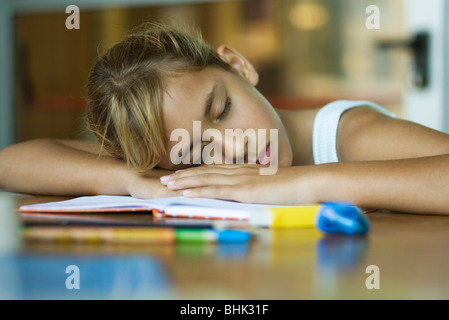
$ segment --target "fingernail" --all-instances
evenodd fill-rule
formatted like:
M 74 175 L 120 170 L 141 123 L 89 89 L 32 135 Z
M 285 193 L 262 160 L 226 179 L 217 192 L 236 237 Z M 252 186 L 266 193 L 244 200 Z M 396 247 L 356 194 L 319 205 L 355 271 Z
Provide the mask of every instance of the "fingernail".
M 166 183 L 168 181 L 170 176 L 168 175 L 160 177 L 160 181 L 163 183 Z
M 184 196 L 187 195 L 191 194 L 191 189 L 186 189 L 188 190 L 184 190 L 183 193 Z
M 174 185 L 175 184 L 175 180 L 171 180 L 167 183 L 167 187 L 170 187 Z

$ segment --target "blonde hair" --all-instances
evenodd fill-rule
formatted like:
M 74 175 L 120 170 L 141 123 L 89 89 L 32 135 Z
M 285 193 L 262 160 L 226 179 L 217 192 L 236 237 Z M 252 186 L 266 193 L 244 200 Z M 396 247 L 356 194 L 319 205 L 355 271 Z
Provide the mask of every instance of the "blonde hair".
M 147 23 L 115 45 L 96 60 L 90 73 L 87 85 L 87 116 L 88 128 L 93 132 L 103 148 L 112 155 L 125 161 L 129 167 L 141 173 L 147 172 L 158 164 L 166 151 L 167 141 L 165 136 L 162 115 L 162 107 L 166 76 L 174 71 L 181 72 L 192 70 L 201 70 L 208 66 L 214 66 L 228 70 L 232 69 L 229 64 L 220 59 L 215 49 L 204 40 L 198 30 L 161 23 Z

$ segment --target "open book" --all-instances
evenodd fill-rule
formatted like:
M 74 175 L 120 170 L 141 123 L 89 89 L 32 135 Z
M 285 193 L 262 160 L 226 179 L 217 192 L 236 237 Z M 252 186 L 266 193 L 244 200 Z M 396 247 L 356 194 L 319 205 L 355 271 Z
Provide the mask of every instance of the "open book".
M 18 211 L 21 212 L 50 212 L 54 213 L 59 212 L 67 213 L 116 212 L 126 212 L 151 211 L 155 214 L 163 214 L 175 217 L 203 218 L 210 219 L 243 220 L 248 220 L 251 211 L 255 209 L 268 207 L 268 205 L 243 203 L 214 199 L 200 198 L 171 197 L 152 199 L 139 199 L 128 196 L 119 196 L 99 195 L 97 196 L 88 196 L 80 197 L 69 200 L 39 204 L 27 205 L 21 206 Z

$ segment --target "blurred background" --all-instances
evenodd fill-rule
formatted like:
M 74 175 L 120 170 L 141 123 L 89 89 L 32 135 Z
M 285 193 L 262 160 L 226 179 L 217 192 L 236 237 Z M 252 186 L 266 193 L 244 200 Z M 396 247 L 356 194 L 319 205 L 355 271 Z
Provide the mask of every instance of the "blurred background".
M 168 19 L 194 24 L 200 28 L 205 38 L 213 45 L 227 44 L 233 46 L 254 64 L 260 75 L 259 89 L 276 108 L 317 108 L 337 99 L 371 100 L 404 117 L 444 131 L 448 130 L 448 113 L 445 107 L 447 90 L 446 25 L 444 14 L 449 11 L 444 0 L 425 1 L 421 0 L 258 0 L 224 1 L 153 0 L 115 1 L 93 0 L 89 1 L 0 0 L 0 47 L 1 55 L 0 84 L 1 132 L 0 147 L 16 142 L 37 138 L 93 139 L 84 126 L 85 99 L 85 87 L 90 68 L 97 55 L 123 38 L 129 30 L 145 21 Z M 67 5 L 78 5 L 80 12 L 80 28 L 68 30 L 65 23 L 70 14 L 65 12 Z M 429 36 L 430 41 L 412 42 L 420 31 Z M 379 18 L 377 28 L 371 28 L 367 21 L 375 24 L 375 18 Z M 375 5 L 379 12 L 370 11 L 366 10 L 371 5 Z

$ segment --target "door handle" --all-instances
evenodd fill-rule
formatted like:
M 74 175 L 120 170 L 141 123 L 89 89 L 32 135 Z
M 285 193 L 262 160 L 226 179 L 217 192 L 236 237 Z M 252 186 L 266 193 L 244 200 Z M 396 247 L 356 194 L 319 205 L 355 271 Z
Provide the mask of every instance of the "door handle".
M 413 83 L 416 87 L 421 88 L 426 88 L 429 84 L 430 79 L 429 76 L 429 69 L 430 65 L 429 58 L 429 53 L 430 37 L 429 33 L 425 32 L 419 32 L 414 35 L 411 39 L 407 40 L 378 40 L 377 47 L 382 50 L 387 50 L 399 48 L 404 48 L 409 49 L 412 54 L 414 70 Z

